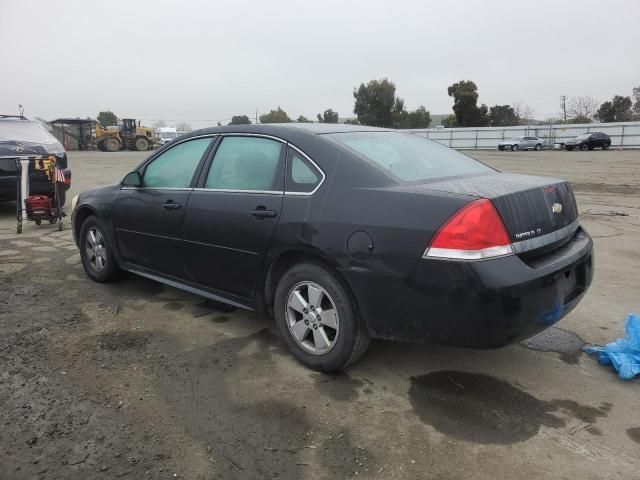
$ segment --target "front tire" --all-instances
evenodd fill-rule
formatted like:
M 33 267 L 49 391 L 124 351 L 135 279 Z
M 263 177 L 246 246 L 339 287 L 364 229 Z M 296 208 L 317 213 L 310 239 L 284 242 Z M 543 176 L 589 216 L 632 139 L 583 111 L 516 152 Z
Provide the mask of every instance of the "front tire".
M 305 263 L 294 266 L 284 274 L 277 286 L 274 302 L 274 312 L 277 326 L 289 349 L 296 359 L 309 368 L 323 372 L 333 372 L 341 370 L 358 360 L 365 352 L 370 342 L 370 338 L 364 322 L 359 316 L 352 300 L 344 285 L 329 269 L 314 263 Z
M 103 142 L 103 146 L 107 152 L 115 152 L 119 151 L 121 147 L 120 142 L 115 138 L 111 137 L 106 139 Z
M 149 148 L 149 142 L 146 138 L 142 137 L 137 137 L 139 138 L 136 138 L 134 146 L 136 151 L 147 151 Z
M 511 148 L 512 151 L 517 151 L 519 150 L 519 146 L 517 145 L 512 145 Z
M 589 149 L 588 145 L 584 144 L 581 146 L 581 150 L 584 151 L 588 151 Z
M 542 147 L 542 145 L 540 144 L 536 144 L 535 149 L 537 151 L 541 151 Z
M 93 280 L 100 283 L 112 281 L 118 278 L 120 271 L 115 259 L 112 248 L 106 235 L 106 230 L 100 219 L 95 216 L 90 216 L 85 220 L 80 229 L 79 246 L 82 264 L 87 275 Z

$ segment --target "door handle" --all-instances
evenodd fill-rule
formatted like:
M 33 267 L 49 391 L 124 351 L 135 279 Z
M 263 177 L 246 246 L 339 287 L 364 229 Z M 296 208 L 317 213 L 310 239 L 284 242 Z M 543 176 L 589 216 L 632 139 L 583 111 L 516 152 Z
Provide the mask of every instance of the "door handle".
M 170 200 L 163 204 L 163 208 L 167 209 L 168 210 L 181 208 L 181 204 L 180 203 L 176 203 L 171 200 Z
M 258 219 L 268 218 L 272 218 L 277 216 L 277 212 L 274 210 L 269 210 L 265 208 L 267 207 L 261 206 L 257 206 L 256 209 L 249 212 L 250 214 L 251 215 Z

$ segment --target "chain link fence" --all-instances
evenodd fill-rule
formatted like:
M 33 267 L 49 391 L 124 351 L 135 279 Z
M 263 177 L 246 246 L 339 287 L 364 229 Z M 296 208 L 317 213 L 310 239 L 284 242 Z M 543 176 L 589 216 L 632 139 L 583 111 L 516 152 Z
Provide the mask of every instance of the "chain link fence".
M 603 132 L 611 137 L 611 148 L 640 148 L 640 122 L 619 122 L 617 123 L 578 124 L 562 124 L 535 126 L 491 127 L 412 129 L 408 131 L 428 138 L 455 149 L 496 149 L 501 141 L 522 136 L 535 136 L 544 140 L 545 146 L 550 147 L 558 143 L 562 144 L 582 134 L 596 132 Z

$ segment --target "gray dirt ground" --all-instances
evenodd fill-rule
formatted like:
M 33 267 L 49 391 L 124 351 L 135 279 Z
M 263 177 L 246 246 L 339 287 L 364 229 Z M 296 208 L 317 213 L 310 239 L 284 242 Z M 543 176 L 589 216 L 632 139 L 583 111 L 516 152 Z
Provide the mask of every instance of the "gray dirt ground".
M 369 478 L 503 478 L 554 479 L 639 478 L 640 462 L 640 401 L 638 381 L 624 382 L 579 351 L 582 344 L 608 342 L 622 335 L 626 313 L 640 310 L 640 151 L 473 153 L 475 157 L 503 170 L 565 177 L 574 182 L 584 224 L 595 239 L 596 276 L 584 301 L 546 335 L 530 343 L 492 351 L 477 351 L 376 341 L 362 360 L 343 375 L 326 376 L 303 368 L 285 351 L 269 319 L 246 312 L 220 313 L 203 306 L 200 298 L 137 277 L 107 285 L 94 284 L 84 276 L 70 231 L 28 224 L 21 236 L 14 235 L 14 203 L 0 205 L 0 479 L 132 479 Z M 119 180 L 145 156 L 138 153 L 70 153 L 74 193 L 87 188 Z M 613 209 L 629 216 L 608 216 Z

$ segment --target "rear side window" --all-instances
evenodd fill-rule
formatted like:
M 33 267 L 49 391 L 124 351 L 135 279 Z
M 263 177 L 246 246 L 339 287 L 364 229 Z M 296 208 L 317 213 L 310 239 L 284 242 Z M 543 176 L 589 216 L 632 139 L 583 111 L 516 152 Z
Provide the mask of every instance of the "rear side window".
M 313 191 L 322 180 L 322 174 L 309 162 L 293 149 L 290 149 L 286 187 L 286 191 L 291 192 L 299 192 L 308 193 Z
M 281 168 L 282 146 L 280 142 L 265 138 L 245 136 L 225 137 L 216 151 L 204 188 L 230 190 L 269 191 L 282 187 L 282 172 Z
M 152 160 L 145 168 L 143 176 L 143 186 L 147 188 L 186 188 L 190 187 L 193 176 L 200 161 L 204 153 L 212 140 L 211 138 L 201 138 L 184 142 L 177 145 L 164 152 Z
M 338 144 L 345 147 L 370 164 L 382 170 L 396 181 L 405 182 L 417 182 L 445 177 L 494 172 L 491 168 L 473 159 L 454 150 L 420 136 L 413 134 L 393 132 L 355 132 L 330 134 L 325 136 Z

